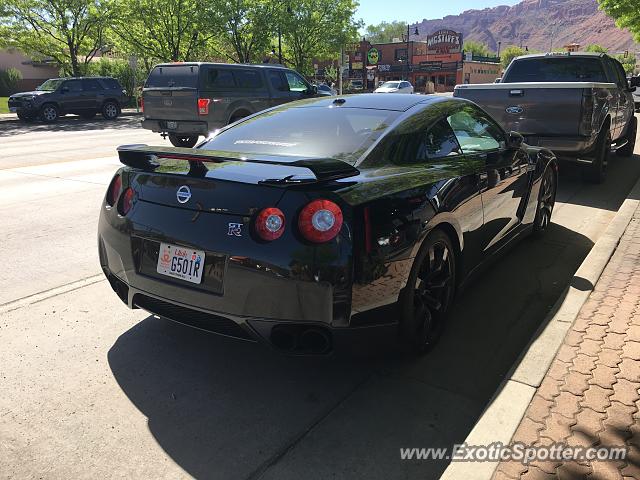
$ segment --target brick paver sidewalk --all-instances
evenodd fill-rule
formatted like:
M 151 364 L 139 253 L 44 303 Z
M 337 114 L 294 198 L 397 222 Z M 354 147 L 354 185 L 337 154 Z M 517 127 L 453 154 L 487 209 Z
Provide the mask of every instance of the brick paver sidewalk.
M 512 441 L 533 445 L 547 445 L 553 442 L 562 442 L 570 446 L 629 446 L 629 455 L 625 461 L 535 462 L 527 466 L 517 462 L 501 462 L 493 479 L 603 479 L 640 479 L 640 215 L 637 209 L 614 254 L 565 339 L 515 434 Z

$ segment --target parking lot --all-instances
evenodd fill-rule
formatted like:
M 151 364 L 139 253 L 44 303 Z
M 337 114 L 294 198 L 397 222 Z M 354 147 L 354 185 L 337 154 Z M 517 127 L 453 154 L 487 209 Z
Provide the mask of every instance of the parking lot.
M 640 156 L 612 158 L 605 185 L 584 184 L 576 167 L 562 165 L 554 220 L 543 240 L 525 239 L 477 279 L 458 299 L 444 337 L 430 355 L 420 358 L 407 357 L 375 338 L 352 353 L 318 358 L 286 357 L 260 345 L 227 339 L 177 325 L 136 310 L 127 310 L 101 275 L 96 244 L 96 230 L 100 201 L 118 164 L 114 147 L 128 143 L 168 144 L 160 136 L 138 128 L 138 116 L 125 116 L 114 122 L 65 118 L 53 126 L 0 121 L 0 241 L 0 342 L 2 346 L 0 410 L 0 473 L 6 478 L 211 478 L 218 479 L 434 478 L 446 468 L 446 462 L 400 461 L 399 448 L 449 446 L 462 442 L 507 372 L 547 314 L 640 175 Z M 371 315 L 393 315 L 388 309 Z

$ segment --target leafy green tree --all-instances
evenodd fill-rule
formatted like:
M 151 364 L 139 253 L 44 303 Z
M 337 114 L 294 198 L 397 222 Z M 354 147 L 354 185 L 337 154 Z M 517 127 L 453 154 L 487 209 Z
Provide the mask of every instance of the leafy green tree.
M 357 38 L 357 30 L 361 25 L 353 19 L 358 3 L 354 0 L 299 0 L 294 4 L 290 4 L 288 8 L 281 8 L 278 16 L 284 44 L 285 59 L 293 65 L 295 69 L 304 74 L 309 75 L 313 74 L 312 58 L 328 59 L 337 57 L 341 48 L 346 42 Z
M 502 67 L 504 69 L 506 69 L 514 58 L 529 53 L 525 49 L 515 46 L 511 45 L 502 50 L 500 55 Z
M 635 72 L 636 62 L 636 57 L 631 54 L 626 57 L 622 54 L 612 56 L 617 59 L 622 65 L 626 73 L 630 74 Z
M 213 3 L 216 12 L 215 17 L 217 21 L 216 29 L 220 34 L 216 37 L 220 43 L 221 51 L 229 60 L 239 63 L 250 63 L 260 61 L 271 48 L 271 40 L 277 30 L 277 20 L 276 16 L 280 7 L 280 2 L 273 0 L 220 0 Z
M 626 28 L 630 30 L 635 37 L 636 41 L 640 41 L 640 2 L 637 0 L 599 0 L 600 8 L 603 10 L 611 17 L 615 19 L 617 25 L 621 28 Z
M 33 56 L 42 58 L 51 57 L 61 66 L 64 73 L 79 76 L 86 72 L 87 66 L 105 44 L 105 31 L 114 14 L 109 6 L 99 0 L 2 0 L 0 7 L 0 46 L 17 48 Z
M 491 51 L 487 45 L 479 42 L 469 40 L 464 42 L 463 48 L 464 52 L 470 52 L 474 55 L 487 57 L 495 55 L 493 54 L 495 53 Z
M 199 60 L 208 50 L 208 45 L 217 33 L 212 27 L 212 20 L 215 16 L 211 2 L 204 0 L 110 0 L 111 5 L 121 13 L 113 23 L 112 30 L 117 37 L 118 49 L 127 54 L 135 54 L 145 58 L 150 58 L 165 62 Z
M 365 36 L 368 41 L 372 43 L 384 43 L 391 42 L 393 38 L 401 38 L 406 35 L 407 27 L 407 23 L 397 21 L 388 22 L 384 21 L 376 25 L 367 25 L 365 32 Z
M 589 44 L 591 45 L 587 45 L 584 49 L 585 52 L 602 53 L 607 53 L 607 49 L 597 44 Z

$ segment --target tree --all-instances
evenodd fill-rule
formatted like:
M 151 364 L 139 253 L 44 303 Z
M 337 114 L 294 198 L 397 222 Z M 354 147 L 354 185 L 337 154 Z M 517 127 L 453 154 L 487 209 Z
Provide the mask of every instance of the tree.
M 277 29 L 276 24 L 276 16 L 281 3 L 273 0 L 221 0 L 214 3 L 216 11 L 218 38 L 225 56 L 230 60 L 240 63 L 250 63 L 262 60 L 265 54 L 270 50 L 271 40 Z
M 60 65 L 64 73 L 79 76 L 86 72 L 87 66 L 104 45 L 106 28 L 112 17 L 112 12 L 107 5 L 97 0 L 4 0 L 0 10 L 0 45 L 7 47 L 15 47 L 31 55 L 42 58 L 50 57 Z
M 500 58 L 501 58 L 502 69 L 506 69 L 513 59 L 519 56 L 527 54 L 528 52 L 522 48 L 515 46 L 511 45 L 502 50 Z
M 301 73 L 309 75 L 313 72 L 312 63 L 312 58 L 325 59 L 334 58 L 338 56 L 341 46 L 357 37 L 357 30 L 361 25 L 353 19 L 358 5 L 355 0 L 299 0 L 288 9 L 280 8 L 279 20 L 283 38 L 285 43 L 285 58 Z
M 401 39 L 406 34 L 407 28 L 407 24 L 399 21 L 386 22 L 384 21 L 376 25 L 367 25 L 365 32 L 365 36 L 368 41 L 372 43 L 385 43 L 390 42 L 395 38 Z
M 621 28 L 628 28 L 634 36 L 636 41 L 640 41 L 640 3 L 636 0 L 599 0 L 600 8 L 603 10 L 611 17 L 615 20 L 617 25 Z
M 118 9 L 120 15 L 113 24 L 112 30 L 119 39 L 119 49 L 128 54 L 136 54 L 142 57 L 155 59 L 161 61 L 179 61 L 200 60 L 202 55 L 207 51 L 207 45 L 217 33 L 212 27 L 212 20 L 216 15 L 211 9 L 211 3 L 204 0 L 110 0 L 113 7 Z
M 464 42 L 463 48 L 464 52 L 470 52 L 474 55 L 485 57 L 493 56 L 494 54 L 487 45 L 479 42 L 469 40 Z
M 613 55 L 613 57 L 617 59 L 622 65 L 624 69 L 627 74 L 631 74 L 635 72 L 636 60 L 635 56 L 631 55 L 624 56 L 624 54 Z
M 589 44 L 591 45 L 587 45 L 584 49 L 585 52 L 602 53 L 607 53 L 607 49 L 597 44 Z

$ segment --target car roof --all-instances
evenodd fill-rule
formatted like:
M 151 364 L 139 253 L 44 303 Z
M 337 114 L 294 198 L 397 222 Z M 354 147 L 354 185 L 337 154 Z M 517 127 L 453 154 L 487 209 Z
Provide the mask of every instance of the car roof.
M 418 104 L 433 104 L 453 100 L 461 102 L 465 100 L 455 98 L 435 95 L 399 94 L 364 93 L 362 94 L 344 95 L 340 96 L 317 98 L 311 99 L 303 103 L 297 102 L 293 105 L 297 108 L 306 108 L 333 107 L 338 106 L 352 108 L 370 109 L 400 111 L 403 112 L 408 110 Z
M 274 64 L 270 63 L 258 64 L 241 63 L 241 64 L 236 63 L 232 64 L 231 63 L 209 62 L 168 62 L 166 63 L 161 63 L 154 66 L 157 67 L 168 67 L 191 66 L 203 66 L 201 65 L 214 66 L 236 68 L 248 67 L 255 68 L 272 68 L 289 69 L 281 64 Z
M 73 80 L 92 79 L 108 79 L 117 80 L 113 77 L 103 76 L 86 76 L 82 77 L 65 77 L 51 78 L 47 80 Z
M 518 56 L 517 59 L 549 58 L 577 57 L 586 57 L 597 58 L 606 56 L 606 53 L 596 52 L 548 52 L 546 53 L 540 53 Z

